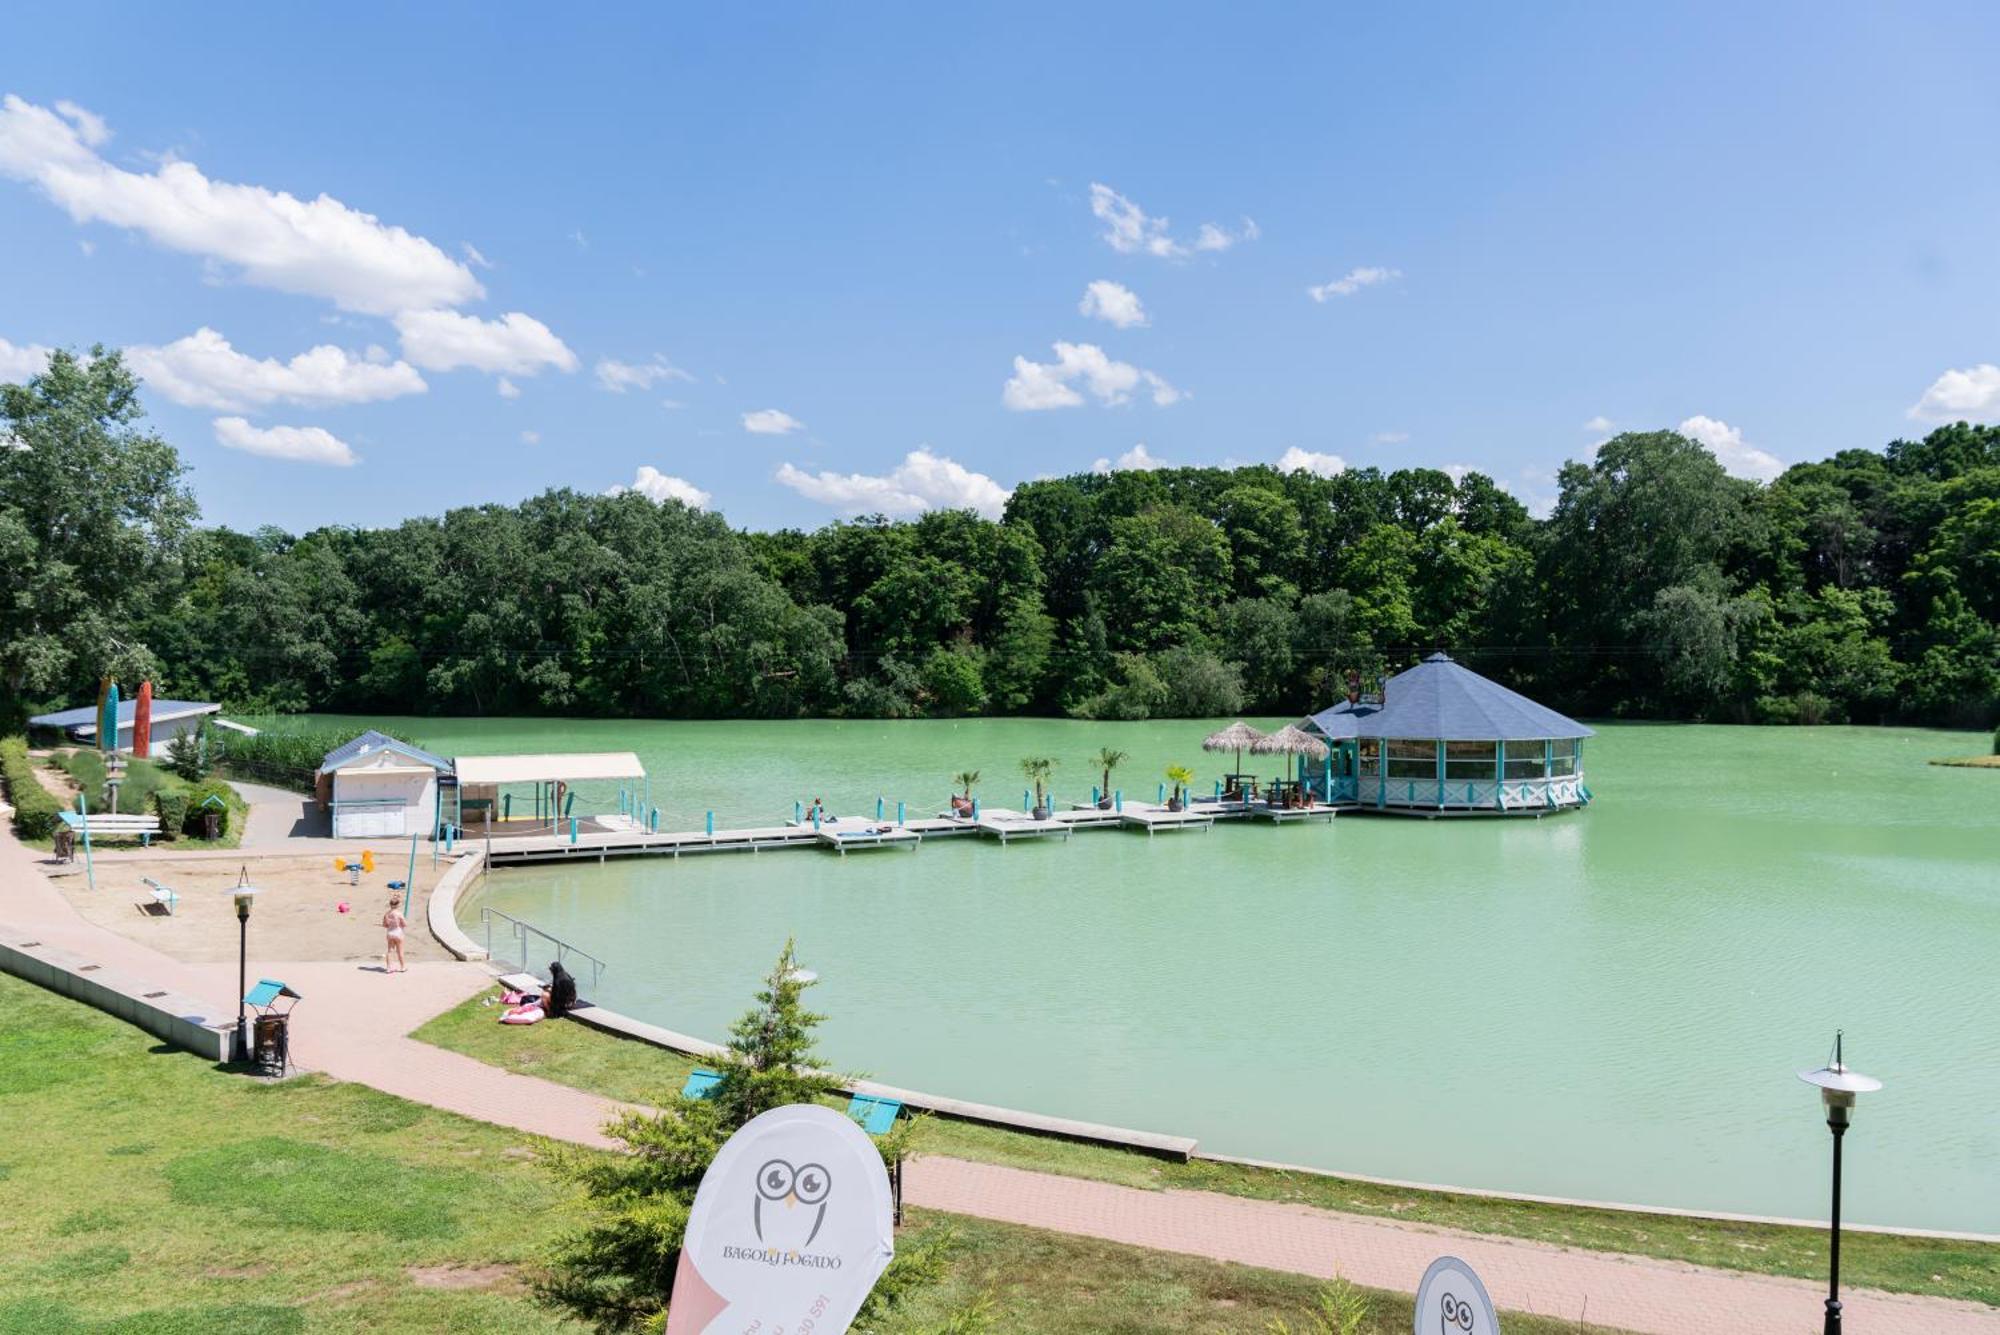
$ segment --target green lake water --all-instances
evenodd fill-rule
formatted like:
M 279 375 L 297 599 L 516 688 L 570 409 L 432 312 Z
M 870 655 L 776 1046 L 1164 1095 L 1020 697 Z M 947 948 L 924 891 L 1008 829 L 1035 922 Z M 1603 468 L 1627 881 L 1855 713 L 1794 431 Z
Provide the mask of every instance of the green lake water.
M 1108 1123 L 1195 1135 L 1208 1150 L 1402 1179 L 1670 1206 L 1813 1217 L 1823 1212 L 1828 1139 L 1811 1090 L 1792 1073 L 1821 1064 L 1836 1026 L 1847 1028 L 1850 1063 L 1888 1083 L 1862 1103 L 1848 1147 L 1848 1212 L 1857 1221 L 2000 1232 L 2000 772 L 1930 768 L 1927 757 L 1979 751 L 1982 737 L 1926 731 L 1606 725 L 1584 751 L 1592 808 L 1541 820 L 1342 817 L 1330 825 L 1220 825 L 1209 833 L 1081 832 L 1066 844 L 949 840 L 843 858 L 819 849 L 502 870 L 462 913 L 475 931 L 479 903 L 522 917 L 610 961 L 600 1001 L 684 1032 L 720 1038 L 789 934 L 824 983 L 813 991 L 831 1060 L 907 1087 Z M 1166 763 L 1191 763 L 1205 789 L 1226 766 L 1197 748 L 1211 724 L 1041 721 L 706 723 L 392 719 L 441 752 L 636 749 L 670 828 L 778 823 L 815 794 L 834 812 L 873 814 L 876 796 L 934 812 L 955 770 L 981 768 L 986 802 L 1020 805 L 1019 757 L 1056 756 L 1058 802 L 1088 797 L 1091 753 L 1108 743 L 1133 753 L 1117 783 L 1149 798 Z M 615 808 L 615 787 L 580 796 L 579 809 Z

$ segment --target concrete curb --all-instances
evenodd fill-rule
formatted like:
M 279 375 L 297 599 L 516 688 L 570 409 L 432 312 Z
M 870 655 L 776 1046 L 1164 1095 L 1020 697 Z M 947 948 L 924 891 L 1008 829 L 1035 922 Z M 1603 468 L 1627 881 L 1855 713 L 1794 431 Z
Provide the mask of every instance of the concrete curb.
M 456 903 L 461 891 L 483 871 L 485 859 L 481 851 L 475 849 L 459 855 L 431 891 L 426 908 L 427 924 L 432 935 L 444 949 L 461 961 L 483 961 L 489 958 L 488 953 L 465 934 L 456 920 Z
M 217 1062 L 225 1061 L 235 1018 L 213 1004 L 164 989 L 155 989 L 115 969 L 105 968 L 71 951 L 41 944 L 27 929 L 8 926 L 0 943 L 0 970 L 87 1005 L 132 1024 L 170 1044 Z

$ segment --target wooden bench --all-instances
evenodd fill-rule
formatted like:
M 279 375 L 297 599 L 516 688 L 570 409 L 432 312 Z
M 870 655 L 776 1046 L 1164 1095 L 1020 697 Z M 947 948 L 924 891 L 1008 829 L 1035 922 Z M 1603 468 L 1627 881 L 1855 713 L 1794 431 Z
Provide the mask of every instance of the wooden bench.
M 72 830 L 81 835 L 86 833 L 94 838 L 140 838 L 142 843 L 149 846 L 151 838 L 162 833 L 158 817 L 126 814 L 94 813 L 86 817 L 74 812 L 66 811 L 60 813 L 61 819 Z

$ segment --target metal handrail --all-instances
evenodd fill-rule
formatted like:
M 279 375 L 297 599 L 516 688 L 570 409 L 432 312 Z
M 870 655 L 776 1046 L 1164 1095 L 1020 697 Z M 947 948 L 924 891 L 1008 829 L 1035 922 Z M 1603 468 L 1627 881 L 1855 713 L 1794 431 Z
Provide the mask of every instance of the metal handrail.
M 555 946 L 556 959 L 568 969 L 571 956 L 588 961 L 592 969 L 591 987 L 596 989 L 607 966 L 603 960 L 531 924 L 491 907 L 481 907 L 480 914 L 489 959 L 494 958 L 493 941 L 493 919 L 502 919 L 514 936 L 518 951 L 518 964 L 523 971 L 528 970 L 528 942 L 531 935 Z

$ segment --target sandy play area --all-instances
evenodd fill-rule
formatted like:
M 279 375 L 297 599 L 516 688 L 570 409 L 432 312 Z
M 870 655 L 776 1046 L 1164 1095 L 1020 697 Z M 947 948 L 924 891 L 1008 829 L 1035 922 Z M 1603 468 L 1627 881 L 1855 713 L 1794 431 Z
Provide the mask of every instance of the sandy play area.
M 189 963 L 235 961 L 238 949 L 238 929 L 232 895 L 242 870 L 259 890 L 249 925 L 250 959 L 297 961 L 381 960 L 385 942 L 381 919 L 390 896 L 387 881 L 404 879 L 408 869 L 407 850 L 377 857 L 375 873 L 362 873 L 358 887 L 333 866 L 333 856 L 217 854 L 98 860 L 95 892 L 88 887 L 81 859 L 52 878 L 84 918 Z M 442 860 L 432 868 L 427 847 L 417 858 L 416 887 L 404 948 L 408 961 L 450 959 L 424 926 L 429 891 L 450 864 Z M 151 877 L 179 892 L 180 900 L 171 917 L 159 912 L 142 877 Z

